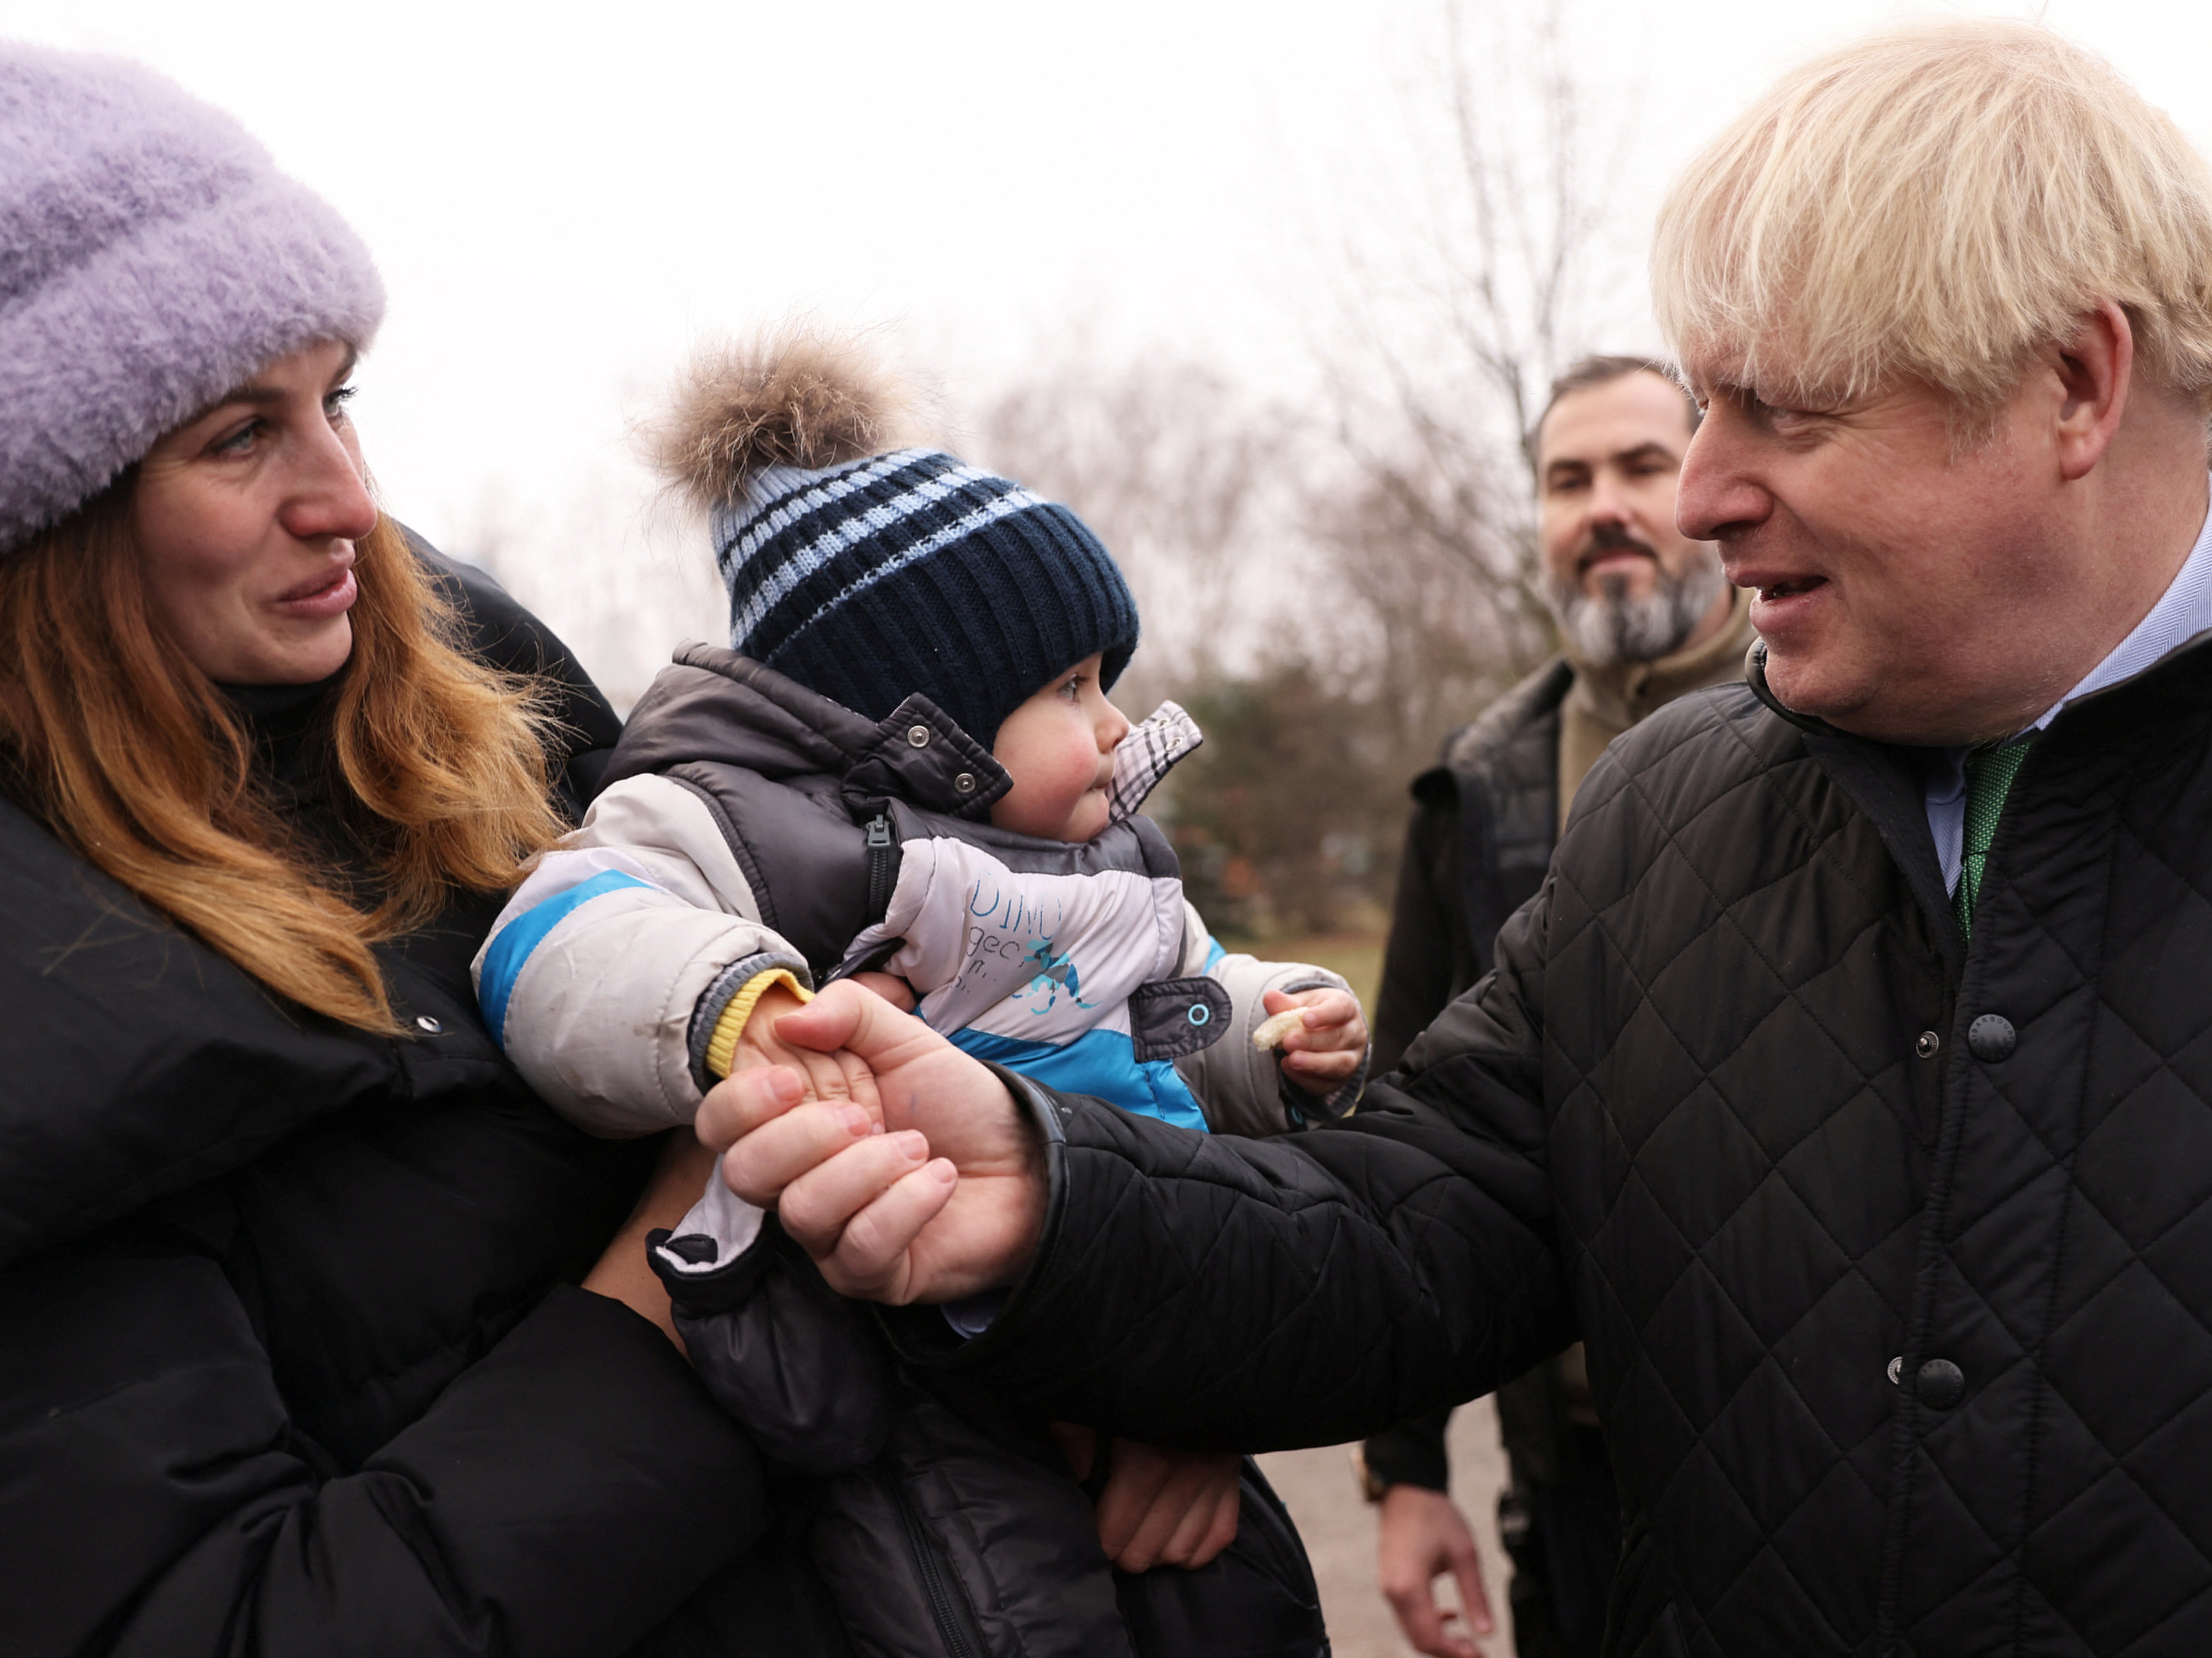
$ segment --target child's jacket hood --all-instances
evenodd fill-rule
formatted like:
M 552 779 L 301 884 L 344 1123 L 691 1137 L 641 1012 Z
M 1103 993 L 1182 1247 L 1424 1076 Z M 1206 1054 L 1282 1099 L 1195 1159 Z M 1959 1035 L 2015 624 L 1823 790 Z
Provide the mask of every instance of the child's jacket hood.
M 737 766 L 786 786 L 810 778 L 832 782 L 854 801 L 881 797 L 969 821 L 987 821 L 990 805 L 1010 790 L 1012 780 L 991 754 L 925 695 L 908 695 L 887 718 L 874 722 L 748 657 L 704 643 L 683 647 L 636 705 L 607 772 L 607 780 L 670 771 L 696 762 Z

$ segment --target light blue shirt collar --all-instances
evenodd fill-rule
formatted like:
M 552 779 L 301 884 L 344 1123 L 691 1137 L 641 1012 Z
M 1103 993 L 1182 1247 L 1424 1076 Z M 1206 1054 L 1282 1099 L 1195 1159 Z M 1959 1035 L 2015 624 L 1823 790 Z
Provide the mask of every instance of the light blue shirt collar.
M 2198 635 L 2212 629 L 2212 514 L 2209 514 L 2192 550 L 2165 593 L 2118 646 L 2029 728 L 2043 731 L 2070 701 L 2114 685 L 2146 670 Z M 1970 750 L 1961 747 L 1930 752 L 1923 805 L 1948 890 L 1955 890 L 1962 862 L 1966 787 L 1963 762 Z

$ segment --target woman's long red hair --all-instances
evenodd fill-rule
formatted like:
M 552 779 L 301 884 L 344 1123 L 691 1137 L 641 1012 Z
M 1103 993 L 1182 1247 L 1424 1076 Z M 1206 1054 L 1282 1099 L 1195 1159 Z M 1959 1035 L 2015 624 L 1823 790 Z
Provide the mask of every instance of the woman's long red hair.
M 562 832 L 549 797 L 548 714 L 531 683 L 496 672 L 457 648 L 459 618 L 388 519 L 357 544 L 352 654 L 333 702 L 331 784 L 333 804 L 374 872 L 371 892 L 296 839 L 255 776 L 252 740 L 223 695 L 155 623 L 131 530 L 129 478 L 68 520 L 0 560 L 0 739 L 25 802 L 75 852 L 274 990 L 319 1012 L 373 1033 L 399 1030 L 372 944 L 422 925 L 462 889 L 493 893 L 514 884 L 524 860 Z

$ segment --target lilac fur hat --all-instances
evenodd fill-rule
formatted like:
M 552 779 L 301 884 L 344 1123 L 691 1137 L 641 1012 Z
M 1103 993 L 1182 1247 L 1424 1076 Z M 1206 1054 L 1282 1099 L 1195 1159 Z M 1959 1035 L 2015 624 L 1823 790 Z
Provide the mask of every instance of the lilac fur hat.
M 268 154 L 234 120 L 160 76 L 127 62 L 0 42 L 0 553 L 10 551 L 105 489 L 162 435 L 278 357 L 321 339 L 367 347 L 382 315 L 383 289 L 364 246 L 330 205 L 276 170 Z

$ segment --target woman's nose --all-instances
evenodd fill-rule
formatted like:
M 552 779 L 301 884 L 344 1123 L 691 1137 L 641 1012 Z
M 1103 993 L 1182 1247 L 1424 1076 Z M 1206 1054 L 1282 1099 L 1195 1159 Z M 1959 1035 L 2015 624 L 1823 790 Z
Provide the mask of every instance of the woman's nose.
M 284 508 L 285 529 L 301 539 L 333 538 L 356 541 L 368 534 L 378 520 L 378 508 L 369 490 L 357 452 L 329 423 L 322 423 L 297 454 L 298 471 Z

